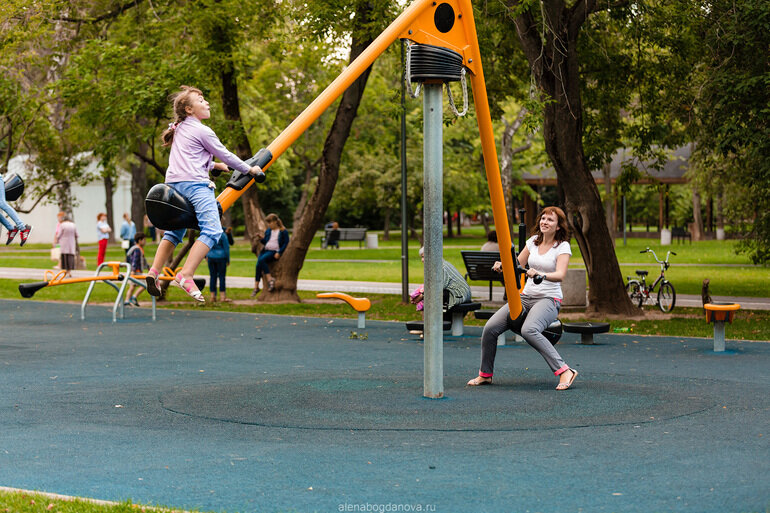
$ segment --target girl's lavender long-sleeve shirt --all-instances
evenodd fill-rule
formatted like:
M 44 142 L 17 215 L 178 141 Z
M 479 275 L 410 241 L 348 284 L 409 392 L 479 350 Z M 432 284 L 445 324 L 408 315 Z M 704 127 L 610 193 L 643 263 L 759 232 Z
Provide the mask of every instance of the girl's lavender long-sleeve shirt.
M 189 116 L 176 127 L 170 154 L 169 163 L 165 179 L 166 183 L 171 183 L 187 181 L 204 182 L 209 182 L 209 172 L 213 167 L 213 157 L 217 157 L 230 167 L 247 174 L 250 167 L 243 161 L 225 148 L 212 129 L 205 125 L 194 116 Z

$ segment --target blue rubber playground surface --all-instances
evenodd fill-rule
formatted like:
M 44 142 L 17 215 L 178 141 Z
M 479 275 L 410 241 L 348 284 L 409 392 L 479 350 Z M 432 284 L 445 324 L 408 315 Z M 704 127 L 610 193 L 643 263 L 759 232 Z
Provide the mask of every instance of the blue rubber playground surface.
M 445 399 L 422 398 L 423 345 L 419 339 L 407 333 L 402 323 L 371 322 L 360 331 L 353 315 L 329 319 L 191 311 L 158 310 L 158 321 L 152 322 L 149 308 L 129 310 L 125 319 L 113 324 L 108 307 L 90 306 L 86 322 L 79 319 L 79 305 L 25 301 L 4 301 L 0 350 L 0 485 L 97 499 L 161 504 L 178 508 L 234 512 L 427 511 L 444 512 L 766 512 L 770 503 L 770 343 L 727 340 L 728 354 L 715 354 L 710 339 L 640 337 L 632 334 L 596 335 L 597 346 L 579 345 L 579 335 L 565 334 L 558 347 L 565 360 L 581 374 L 568 392 L 555 392 L 556 380 L 538 354 L 523 342 L 499 348 L 494 386 L 470 388 L 464 385 L 478 370 L 480 328 L 468 328 L 463 336 L 444 338 Z

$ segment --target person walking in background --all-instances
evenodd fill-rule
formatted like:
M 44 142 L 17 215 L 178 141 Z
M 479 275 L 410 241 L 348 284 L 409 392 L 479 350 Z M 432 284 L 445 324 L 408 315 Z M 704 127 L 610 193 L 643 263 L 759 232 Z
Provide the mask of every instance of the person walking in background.
M 60 259 L 61 269 L 65 271 L 65 277 L 72 277 L 71 271 L 76 268 L 76 259 L 78 251 L 78 232 L 75 224 L 66 213 L 61 212 L 59 224 L 56 231 L 54 245 L 58 244 L 60 248 Z
M 274 290 L 275 281 L 271 275 L 269 266 L 279 259 L 289 243 L 289 234 L 279 217 L 276 214 L 272 213 L 265 217 L 268 227 L 260 242 L 265 246 L 257 259 L 255 278 L 255 286 L 250 297 L 254 297 L 260 292 L 259 281 L 263 279 L 263 284 L 270 291 Z
M 147 236 L 152 243 L 157 242 L 156 237 L 156 229 L 152 223 L 147 215 L 145 213 L 143 220 L 143 225 L 145 232 Z
M 102 212 L 97 215 L 97 232 L 98 244 L 97 263 L 97 267 L 103 263 L 105 256 L 108 243 L 109 235 L 112 231 L 112 229 L 107 222 L 107 214 Z
M 127 255 L 129 249 L 134 245 L 136 233 L 137 233 L 135 224 L 131 218 L 129 213 L 124 213 L 123 216 L 124 221 L 123 222 L 120 229 L 121 245 Z
M 144 234 L 140 232 L 135 235 L 135 244 L 126 252 L 126 260 L 129 264 L 131 268 L 131 274 L 140 275 L 144 269 L 148 267 L 144 252 L 144 247 L 146 239 Z M 139 287 L 136 283 L 131 283 L 127 292 L 128 300 L 123 304 L 139 307 L 138 299 L 137 298 L 145 288 Z M 135 295 L 133 291 L 139 289 Z
M 521 295 L 522 307 L 528 311 L 521 327 L 521 336 L 535 349 L 540 353 L 559 380 L 556 390 L 568 390 L 579 373 L 567 365 L 553 345 L 542 333 L 549 325 L 557 319 L 563 297 L 561 283 L 566 275 L 571 254 L 569 229 L 564 211 L 557 207 L 545 207 L 538 217 L 539 222 L 534 231 L 534 235 L 527 240 L 525 246 L 518 256 L 518 262 L 523 267 L 529 266 L 526 273 L 528 279 Z M 466 385 L 475 386 L 491 384 L 498 336 L 514 326 L 510 314 L 509 305 L 505 304 L 487 322 L 482 333 L 481 348 L 481 364 L 478 376 L 470 380 Z M 492 268 L 497 271 L 502 271 L 502 262 L 496 262 Z M 542 282 L 536 284 L 532 278 L 539 275 L 543 277 Z
M 232 302 L 226 295 L 226 276 L 227 268 L 230 263 L 230 246 L 234 244 L 234 240 L 232 236 L 232 228 L 227 228 L 215 245 L 211 249 L 207 255 L 207 259 L 210 276 L 209 286 L 211 293 L 210 297 L 212 302 L 216 302 L 218 284 L 220 293 L 220 301 L 225 302 Z
M 183 86 L 181 91 L 173 96 L 174 120 L 162 134 L 163 146 L 171 146 L 168 168 L 165 177 L 165 182 L 194 206 L 200 233 L 189 252 L 183 268 L 177 272 L 173 282 L 199 303 L 206 302 L 194 281 L 194 272 L 221 236 L 223 231 L 214 190 L 214 183 L 210 181 L 209 172 L 213 170 L 227 171 L 229 166 L 244 174 L 257 175 L 262 173 L 260 166 L 250 166 L 226 149 L 212 129 L 201 122 L 211 117 L 210 106 L 199 89 Z M 173 253 L 176 246 L 183 240 L 186 229 L 166 231 L 158 246 L 153 263 L 146 276 L 148 293 L 158 298 L 161 294 L 158 279 L 159 271 Z M 223 161 L 214 163 L 214 156 Z
M 6 243 L 7 246 L 14 240 L 17 234 L 20 234 L 20 246 L 24 246 L 26 243 L 32 228 L 32 226 L 23 222 L 19 217 L 15 209 L 8 204 L 6 200 L 5 185 L 2 174 L 0 174 L 0 209 L 8 215 L 10 221 L 4 216 L 0 214 L 0 222 L 8 231 L 8 237 Z
M 52 243 L 52 247 L 50 255 L 52 261 L 57 262 L 53 269 L 63 269 L 63 265 L 61 257 L 61 249 L 57 241 L 59 240 L 60 230 L 61 224 L 66 214 L 63 210 L 57 213 L 57 222 Z

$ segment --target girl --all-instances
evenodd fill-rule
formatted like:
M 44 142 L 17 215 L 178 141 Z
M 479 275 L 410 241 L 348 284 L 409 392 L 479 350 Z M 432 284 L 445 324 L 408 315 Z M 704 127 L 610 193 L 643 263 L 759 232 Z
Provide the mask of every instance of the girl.
M 564 212 L 559 207 L 545 207 L 539 217 L 539 223 L 533 236 L 527 240 L 525 247 L 517 257 L 521 267 L 530 266 L 526 273 L 529 278 L 521 294 L 521 304 L 528 312 L 521 328 L 521 336 L 541 354 L 554 373 L 560 380 L 555 390 L 568 390 L 579 373 L 567 366 L 555 348 L 541 333 L 557 318 L 563 297 L 560 283 L 566 275 L 571 254 L 569 242 L 569 230 Z M 498 336 L 512 327 L 508 303 L 491 317 L 485 326 L 482 334 L 481 367 L 478 376 L 467 383 L 470 387 L 491 384 Z M 540 274 L 545 278 L 537 285 L 532 278 Z M 500 271 L 502 266 L 500 262 L 496 262 L 492 269 Z
M 263 284 L 268 287 L 268 291 L 273 291 L 275 282 L 271 275 L 269 265 L 279 259 L 289 243 L 289 233 L 278 216 L 272 213 L 265 217 L 268 228 L 260 241 L 264 247 L 258 258 L 256 266 L 255 282 L 255 286 L 250 297 L 255 297 L 260 290 L 259 287 L 260 278 L 264 279 Z
M 199 302 L 206 301 L 192 279 L 196 269 L 223 232 L 214 191 L 214 184 L 209 179 L 209 172 L 214 168 L 225 172 L 229 166 L 244 173 L 256 174 L 262 172 L 259 166 L 250 167 L 224 147 L 212 129 L 204 125 L 201 121 L 210 117 L 210 107 L 200 90 L 182 85 L 182 90 L 173 97 L 175 120 L 162 134 L 163 146 L 171 146 L 168 169 L 165 182 L 191 202 L 194 206 L 201 233 L 195 242 L 181 271 L 175 275 L 174 283 Z M 186 229 L 166 231 L 158 247 L 152 266 L 147 274 L 147 291 L 154 296 L 160 296 L 158 272 L 173 253 L 176 245 L 182 242 Z M 225 162 L 213 163 L 213 156 Z
M 107 214 L 102 212 L 97 215 L 97 232 L 98 244 L 97 263 L 97 267 L 103 263 L 105 258 L 109 235 L 112 231 L 112 230 L 107 221 Z

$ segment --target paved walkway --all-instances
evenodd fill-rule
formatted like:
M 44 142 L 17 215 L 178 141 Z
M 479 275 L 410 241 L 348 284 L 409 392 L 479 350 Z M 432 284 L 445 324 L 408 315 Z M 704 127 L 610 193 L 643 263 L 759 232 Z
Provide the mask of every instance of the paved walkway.
M 127 500 L 190 509 L 236 512 L 430 511 L 435 512 L 649 512 L 710 513 L 766 511 L 770 504 L 770 432 L 770 343 L 728 340 L 728 354 L 714 354 L 708 339 L 642 337 L 612 334 L 597 335 L 597 346 L 582 346 L 577 335 L 566 334 L 556 349 L 580 373 L 571 391 L 555 392 L 556 381 L 539 355 L 525 344 L 512 344 L 497 351 L 494 386 L 471 388 L 464 383 L 478 371 L 480 327 L 469 327 L 467 337 L 446 337 L 443 350 L 445 399 L 431 401 L 422 397 L 423 343 L 396 322 L 367 321 L 366 338 L 351 338 L 356 319 L 307 318 L 222 312 L 161 310 L 153 323 L 148 309 L 138 309 L 120 323 L 112 323 L 108 308 L 95 305 L 87 323 L 72 315 L 72 305 L 33 300 L 2 300 L 3 324 L 0 345 L 0 485 L 115 501 Z
M 308 291 L 337 291 L 358 294 L 368 293 L 387 294 L 402 294 L 402 283 L 370 282 L 327 280 L 309 280 L 299 279 L 298 284 L 298 289 Z M 738 302 L 743 309 L 754 310 L 770 310 L 770 298 L 719 296 L 712 296 L 713 301 Z M 41 281 L 45 270 L 40 269 L 9 267 L 0 267 L 0 278 Z M 676 306 L 701 307 L 702 303 L 701 297 L 697 295 L 691 295 L 677 294 Z M 249 277 L 227 276 L 228 287 L 237 288 L 253 288 L 253 278 Z M 472 286 L 472 297 L 487 301 L 489 297 L 489 286 Z M 493 301 L 501 302 L 504 291 L 502 287 L 496 285 L 493 289 Z M 73 272 L 74 276 L 82 277 L 93 276 L 93 271 L 83 270 Z M 420 284 L 410 283 L 409 289 L 413 290 Z M 198 276 L 205 276 L 199 273 Z

